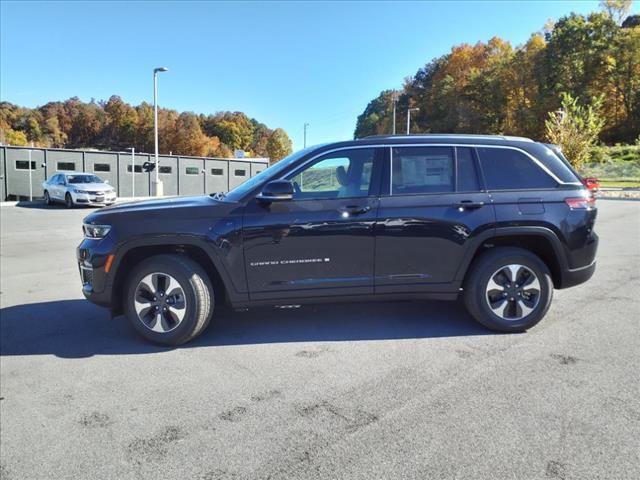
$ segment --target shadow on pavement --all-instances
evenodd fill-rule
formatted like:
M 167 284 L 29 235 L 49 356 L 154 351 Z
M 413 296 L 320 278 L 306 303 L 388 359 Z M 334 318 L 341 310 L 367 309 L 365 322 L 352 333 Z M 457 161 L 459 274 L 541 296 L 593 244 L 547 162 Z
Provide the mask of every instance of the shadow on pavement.
M 52 203 L 48 205 L 42 200 L 34 200 L 33 202 L 27 201 L 19 201 L 16 203 L 16 207 L 28 209 L 49 210 L 68 210 L 66 206 L 62 203 Z M 85 205 L 76 205 L 71 209 L 94 209 L 98 207 L 96 207 Z
M 190 348 L 292 342 L 353 341 L 429 338 L 493 334 L 473 320 L 459 302 L 424 302 L 369 303 L 307 306 L 296 309 L 257 308 L 246 312 L 219 310 L 208 329 L 197 339 L 178 348 Z M 106 310 L 80 299 L 11 306 L 0 310 L 0 356 L 51 354 L 62 358 L 77 358 L 101 355 L 141 354 L 165 351 L 171 348 L 153 345 L 141 339 L 123 316 L 111 320 Z

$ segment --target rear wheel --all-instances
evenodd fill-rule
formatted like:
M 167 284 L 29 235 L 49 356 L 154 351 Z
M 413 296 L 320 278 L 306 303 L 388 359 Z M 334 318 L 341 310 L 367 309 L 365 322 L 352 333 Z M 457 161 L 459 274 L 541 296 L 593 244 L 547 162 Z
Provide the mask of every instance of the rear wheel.
M 548 267 L 541 259 L 528 250 L 512 247 L 496 247 L 483 254 L 474 262 L 465 280 L 464 301 L 468 310 L 475 319 L 490 329 L 508 332 L 524 331 L 538 323 L 545 315 L 551 303 L 553 291 L 553 285 Z
M 74 207 L 74 204 L 72 196 L 71 197 L 70 193 L 66 193 L 65 198 L 65 204 L 66 208 L 70 208 Z
M 124 306 L 126 314 L 134 327 L 143 337 L 152 342 L 167 345 L 178 345 L 189 341 L 201 333 L 207 326 L 213 311 L 214 297 L 212 285 L 207 275 L 199 265 L 187 257 L 179 255 L 159 255 L 143 260 L 130 274 L 125 293 Z

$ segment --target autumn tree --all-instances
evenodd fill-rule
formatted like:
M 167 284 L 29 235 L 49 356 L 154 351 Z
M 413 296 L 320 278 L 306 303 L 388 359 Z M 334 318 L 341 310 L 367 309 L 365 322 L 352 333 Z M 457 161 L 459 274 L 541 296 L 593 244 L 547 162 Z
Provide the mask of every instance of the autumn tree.
M 276 162 L 292 153 L 292 143 L 285 131 L 280 128 L 276 128 L 269 137 L 266 146 L 268 155 L 272 162 Z

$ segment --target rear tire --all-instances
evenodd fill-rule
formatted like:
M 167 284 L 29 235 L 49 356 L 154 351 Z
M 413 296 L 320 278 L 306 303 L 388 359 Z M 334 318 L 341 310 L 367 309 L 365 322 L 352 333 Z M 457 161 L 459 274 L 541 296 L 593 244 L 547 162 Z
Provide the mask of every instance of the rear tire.
M 73 208 L 75 205 L 72 196 L 69 194 L 71 193 L 66 193 L 65 198 L 65 204 L 66 208 Z
M 135 267 L 129 276 L 125 290 L 124 309 L 127 317 L 137 331 L 146 339 L 154 343 L 165 345 L 178 345 L 188 342 L 200 334 L 208 325 L 214 309 L 214 293 L 209 277 L 201 267 L 188 257 L 181 255 L 158 255 L 145 260 Z
M 466 277 L 464 285 L 464 303 L 470 314 L 480 323 L 490 329 L 503 332 L 522 332 L 534 326 L 544 317 L 550 306 L 553 294 L 553 284 L 549 270 L 545 263 L 533 253 L 525 249 L 513 247 L 496 247 L 487 251 L 474 261 Z

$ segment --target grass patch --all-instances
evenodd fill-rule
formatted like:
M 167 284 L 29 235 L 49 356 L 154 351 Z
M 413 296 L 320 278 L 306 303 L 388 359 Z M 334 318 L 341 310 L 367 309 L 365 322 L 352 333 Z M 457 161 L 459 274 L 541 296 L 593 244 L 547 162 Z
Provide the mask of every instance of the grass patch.
M 600 184 L 601 187 L 616 188 L 640 188 L 640 181 L 610 181 L 601 181 Z

